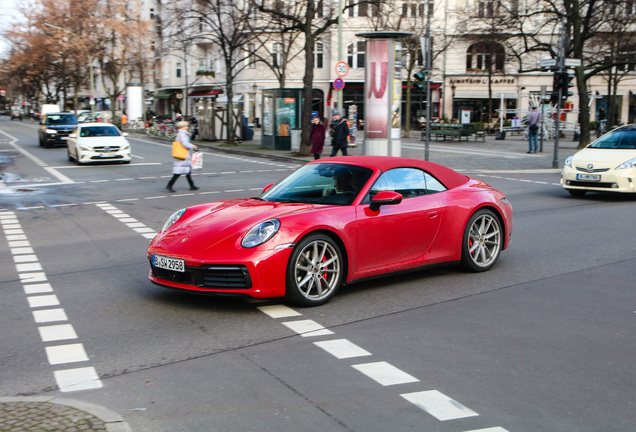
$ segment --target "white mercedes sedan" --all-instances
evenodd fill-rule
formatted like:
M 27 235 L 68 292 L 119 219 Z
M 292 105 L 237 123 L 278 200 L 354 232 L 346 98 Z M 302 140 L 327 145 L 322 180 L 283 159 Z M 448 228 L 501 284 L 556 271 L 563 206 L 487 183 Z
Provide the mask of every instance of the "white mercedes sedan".
M 67 144 L 68 161 L 75 161 L 80 164 L 103 162 L 113 162 L 130 163 L 131 159 L 131 148 L 130 144 L 126 138 L 127 133 L 123 133 L 114 125 L 106 123 L 80 123 L 68 137 Z
M 605 134 L 588 146 L 566 159 L 561 178 L 561 185 L 573 196 L 582 196 L 591 191 L 601 192 L 636 193 L 636 125 L 632 124 L 620 127 Z

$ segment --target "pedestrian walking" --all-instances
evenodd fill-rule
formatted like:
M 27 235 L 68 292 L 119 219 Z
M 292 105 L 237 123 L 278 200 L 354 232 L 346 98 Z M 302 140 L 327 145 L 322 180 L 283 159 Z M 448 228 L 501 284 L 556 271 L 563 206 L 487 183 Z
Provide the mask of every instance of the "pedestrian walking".
M 178 130 L 176 140 L 184 147 L 189 150 L 187 157 L 183 160 L 174 158 L 173 167 L 173 176 L 165 188 L 170 192 L 176 192 L 173 188 L 174 184 L 181 174 L 185 174 L 187 180 L 190 186 L 190 190 L 197 190 L 199 189 L 194 183 L 191 177 L 192 165 L 192 155 L 191 150 L 196 150 L 198 147 L 190 142 L 190 134 L 188 131 L 189 122 L 185 121 L 181 121 L 176 124 Z
M 310 151 L 313 155 L 315 159 L 320 159 L 323 150 L 326 133 L 326 126 L 323 124 L 318 116 L 314 116 L 312 119 L 312 125 L 310 133 L 310 140 L 311 146 Z
M 538 149 L 538 145 L 537 141 L 539 128 L 541 123 L 541 113 L 537 111 L 537 107 L 532 105 L 532 110 L 528 116 L 528 131 L 529 151 L 526 153 L 537 153 Z
M 338 109 L 332 111 L 333 119 L 330 125 L 332 148 L 331 157 L 336 156 L 338 150 L 341 150 L 343 156 L 347 156 L 348 138 L 350 131 L 346 119 L 342 118 Z

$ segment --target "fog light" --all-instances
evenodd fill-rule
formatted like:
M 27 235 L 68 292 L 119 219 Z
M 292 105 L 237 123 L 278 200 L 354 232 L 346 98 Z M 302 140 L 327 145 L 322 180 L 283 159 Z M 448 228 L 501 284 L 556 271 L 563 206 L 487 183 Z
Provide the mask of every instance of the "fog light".
M 613 183 L 612 186 L 612 188 L 618 188 L 618 185 L 615 183 Z

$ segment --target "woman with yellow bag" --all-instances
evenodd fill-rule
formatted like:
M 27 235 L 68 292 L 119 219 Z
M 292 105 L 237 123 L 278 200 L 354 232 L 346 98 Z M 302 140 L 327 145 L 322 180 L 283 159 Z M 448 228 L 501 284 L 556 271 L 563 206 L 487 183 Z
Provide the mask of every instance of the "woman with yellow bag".
M 192 165 L 192 155 L 190 150 L 196 150 L 198 147 L 190 142 L 190 134 L 187 129 L 189 125 L 187 121 L 181 121 L 176 124 L 178 130 L 175 143 L 173 143 L 173 155 L 174 159 L 173 166 L 173 176 L 166 187 L 169 192 L 175 192 L 173 186 L 180 175 L 185 174 L 187 180 L 190 186 L 190 190 L 197 190 L 199 189 L 194 183 L 191 177 Z M 178 149 L 178 142 L 188 153 L 184 155 L 181 154 L 183 149 Z

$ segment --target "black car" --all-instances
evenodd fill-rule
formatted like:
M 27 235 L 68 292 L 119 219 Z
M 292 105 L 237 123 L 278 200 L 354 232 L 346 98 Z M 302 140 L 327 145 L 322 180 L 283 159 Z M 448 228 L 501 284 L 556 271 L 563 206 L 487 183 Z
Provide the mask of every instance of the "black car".
M 66 141 L 68 136 L 74 129 L 77 125 L 78 121 L 75 115 L 71 113 L 49 113 L 42 116 L 40 123 L 39 134 L 39 145 L 47 148 L 56 145 L 66 145 Z

